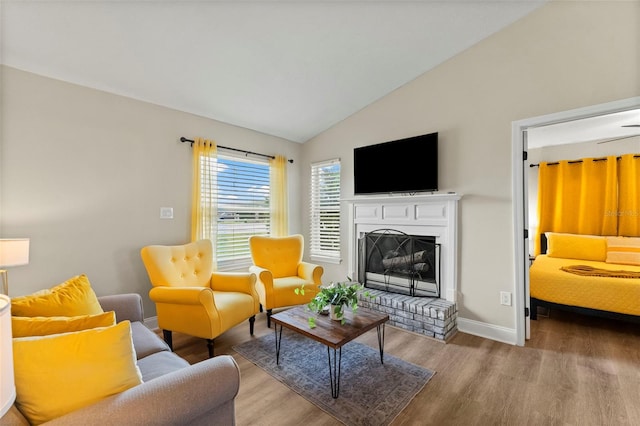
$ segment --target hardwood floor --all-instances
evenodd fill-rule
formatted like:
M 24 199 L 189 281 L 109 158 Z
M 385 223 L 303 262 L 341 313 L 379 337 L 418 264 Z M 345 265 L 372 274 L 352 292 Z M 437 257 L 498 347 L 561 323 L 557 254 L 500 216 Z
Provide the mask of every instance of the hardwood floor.
M 459 332 L 446 344 L 389 326 L 386 327 L 385 353 L 436 371 L 435 376 L 394 421 L 395 425 L 640 425 L 640 326 L 611 320 L 604 320 L 551 310 L 550 315 L 532 322 L 532 338 L 525 347 L 513 346 Z M 248 323 L 238 326 L 216 339 L 215 354 L 232 354 L 241 369 L 241 387 L 236 402 L 237 426 L 263 425 L 341 425 L 336 420 L 233 351 L 232 347 L 250 338 Z M 174 350 L 192 364 L 208 357 L 205 341 L 174 332 Z M 267 328 L 264 313 L 257 316 L 254 338 L 273 331 Z M 356 340 L 377 348 L 376 332 L 361 336 Z

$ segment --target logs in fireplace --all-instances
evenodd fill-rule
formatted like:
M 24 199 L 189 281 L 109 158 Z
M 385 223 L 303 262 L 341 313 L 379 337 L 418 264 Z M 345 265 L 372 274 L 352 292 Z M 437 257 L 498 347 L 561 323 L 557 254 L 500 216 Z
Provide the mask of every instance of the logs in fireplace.
M 358 241 L 358 279 L 365 287 L 413 296 L 433 297 L 440 298 L 440 247 L 433 236 L 417 236 L 390 229 L 382 229 L 366 233 Z

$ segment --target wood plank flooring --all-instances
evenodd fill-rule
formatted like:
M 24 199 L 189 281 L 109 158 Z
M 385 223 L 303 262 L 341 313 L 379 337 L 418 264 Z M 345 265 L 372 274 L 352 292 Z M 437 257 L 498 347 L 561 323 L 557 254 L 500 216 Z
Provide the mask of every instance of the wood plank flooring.
M 640 326 L 611 320 L 605 320 L 552 310 L 549 315 L 532 322 L 532 338 L 525 347 L 513 346 L 459 332 L 446 344 L 389 326 L 386 327 L 385 352 L 437 372 L 435 376 L 394 421 L 395 425 L 640 425 Z M 250 339 L 248 323 L 237 326 L 215 340 L 215 354 L 232 354 L 241 369 L 241 387 L 236 402 L 236 417 L 238 426 L 260 425 L 297 426 L 341 425 L 336 420 L 233 351 L 232 346 Z M 203 340 L 174 332 L 174 350 L 192 364 L 207 358 L 207 348 Z M 258 314 L 254 338 L 274 331 L 267 328 L 265 314 Z M 357 338 L 361 342 L 377 348 L 376 332 L 371 332 Z

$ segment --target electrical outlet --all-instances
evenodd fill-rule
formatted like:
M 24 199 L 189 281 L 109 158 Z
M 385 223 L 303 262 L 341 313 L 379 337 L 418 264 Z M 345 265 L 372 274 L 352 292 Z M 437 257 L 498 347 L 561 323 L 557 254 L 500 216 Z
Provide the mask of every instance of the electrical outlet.
M 160 210 L 160 218 L 163 219 L 173 219 L 173 208 L 171 207 L 161 207 Z
M 511 293 L 509 292 L 500 291 L 500 301 L 501 305 L 510 306 L 511 306 Z

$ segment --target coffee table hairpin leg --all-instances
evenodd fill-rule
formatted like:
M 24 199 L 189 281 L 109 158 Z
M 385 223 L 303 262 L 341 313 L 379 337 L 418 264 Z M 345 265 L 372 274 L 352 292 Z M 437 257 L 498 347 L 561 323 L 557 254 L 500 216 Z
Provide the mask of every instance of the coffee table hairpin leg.
M 331 391 L 332 398 L 338 398 L 340 387 L 341 363 L 341 359 L 342 347 L 336 348 L 333 349 L 333 360 L 331 356 L 331 348 L 328 345 L 327 347 Z M 384 364 L 383 355 L 384 357 L 384 349 L 385 323 L 377 326 L 377 331 L 381 364 Z
M 384 352 L 384 339 L 385 325 L 383 322 L 382 324 L 377 326 L 377 331 L 379 347 L 380 357 L 381 364 L 384 364 L 383 358 Z
M 331 351 L 329 346 L 327 346 L 329 369 L 331 392 L 331 394 L 334 399 L 338 398 L 339 394 L 339 390 L 341 367 L 341 362 L 342 346 L 337 351 L 335 347 L 333 350 L 333 363 L 331 356 Z M 338 352 L 338 358 L 336 363 L 336 352 Z
M 280 349 L 282 337 L 282 332 L 283 326 L 281 325 L 278 333 L 278 324 L 275 324 L 274 328 L 275 334 L 276 354 L 276 364 L 279 365 L 279 359 Z

